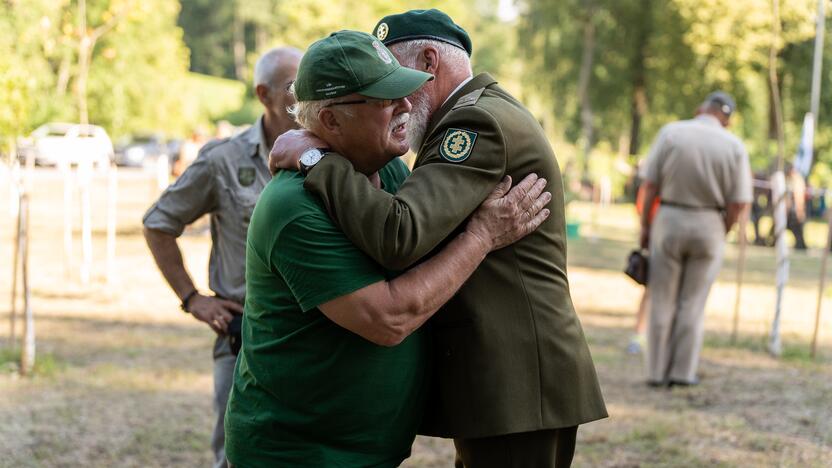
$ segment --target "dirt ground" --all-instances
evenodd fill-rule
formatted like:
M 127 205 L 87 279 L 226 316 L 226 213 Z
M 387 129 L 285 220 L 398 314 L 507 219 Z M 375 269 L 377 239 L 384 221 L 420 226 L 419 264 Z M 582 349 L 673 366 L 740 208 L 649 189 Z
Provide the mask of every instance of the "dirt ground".
M 94 264 L 92 284 L 84 287 L 79 280 L 80 238 L 76 231 L 71 271 L 65 273 L 61 232 L 62 182 L 54 171 L 38 170 L 34 176 L 31 253 L 32 304 L 36 317 L 38 363 L 34 377 L 19 377 L 14 354 L 8 350 L 8 321 L 13 223 L 9 215 L 9 184 L 0 172 L 0 400 L 0 466 L 18 467 L 63 466 L 124 467 L 153 466 L 172 467 L 210 466 L 208 445 L 211 425 L 211 330 L 178 310 L 178 303 L 157 272 L 140 235 L 140 216 L 157 193 L 150 176 L 139 171 L 122 171 L 119 175 L 117 276 L 105 282 L 105 184 L 100 179 L 93 190 Z M 730 244 L 722 274 L 711 295 L 706 316 L 707 338 L 701 361 L 702 385 L 689 389 L 655 390 L 644 386 L 642 357 L 624 353 L 641 290 L 619 272 L 635 238 L 635 218 L 629 205 L 600 209 L 578 203 L 569 206 L 569 215 L 582 221 L 582 237 L 569 243 L 569 274 L 573 298 L 590 344 L 611 418 L 580 427 L 575 466 L 832 466 L 832 300 L 825 298 L 819 358 L 811 361 L 808 352 L 816 302 L 821 249 L 793 254 L 791 279 L 783 301 L 784 356 L 777 360 L 765 353 L 766 336 L 774 311 L 773 260 L 771 249 L 749 247 L 738 339 L 734 345 L 730 339 L 735 298 L 736 246 Z M 419 438 L 406 467 L 452 467 L 453 447 L 448 440 Z M 181 240 L 189 268 L 204 289 L 209 241 L 205 229 L 196 229 Z

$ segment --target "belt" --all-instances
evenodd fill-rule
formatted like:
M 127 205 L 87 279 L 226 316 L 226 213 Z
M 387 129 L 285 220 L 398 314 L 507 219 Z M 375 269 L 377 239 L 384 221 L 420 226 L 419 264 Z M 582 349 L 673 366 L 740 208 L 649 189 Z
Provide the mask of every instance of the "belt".
M 242 306 L 243 304 L 244 306 L 244 301 L 245 300 L 241 301 L 223 296 L 215 293 L 214 296 L 215 297 L 219 299 L 225 300 L 236 303 Z
M 690 210 L 698 210 L 711 211 L 709 210 L 718 211 L 724 211 L 724 208 L 719 206 L 698 206 L 680 203 L 666 200 L 662 199 L 660 202 L 660 205 L 673 207 Z

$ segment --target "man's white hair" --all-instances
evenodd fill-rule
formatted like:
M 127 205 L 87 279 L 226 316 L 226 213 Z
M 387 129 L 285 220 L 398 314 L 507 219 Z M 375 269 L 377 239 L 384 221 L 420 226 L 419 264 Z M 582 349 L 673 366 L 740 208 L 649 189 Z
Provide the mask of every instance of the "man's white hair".
M 298 124 L 305 129 L 314 131 L 315 126 L 319 121 L 319 113 L 325 107 L 338 101 L 335 99 L 323 99 L 325 100 L 305 101 L 298 101 L 287 109 L 290 116 L 293 117 Z M 349 117 L 353 115 L 350 110 L 343 106 L 339 106 L 341 113 Z M 290 92 L 295 96 L 295 87 L 293 82 L 290 88 Z
M 271 88 L 277 84 L 272 82 L 280 67 L 282 59 L 290 55 L 300 57 L 303 53 L 298 49 L 287 47 L 278 47 L 270 50 L 263 54 L 257 61 L 254 68 L 253 84 L 255 89 L 259 85 L 265 85 Z
M 418 55 L 428 46 L 436 48 L 440 56 L 440 60 L 454 68 L 455 70 L 466 71 L 469 76 L 473 75 L 470 59 L 467 53 L 463 49 L 441 41 L 425 39 L 417 39 L 394 43 L 389 47 L 399 59 L 401 65 L 411 68 L 416 68 Z

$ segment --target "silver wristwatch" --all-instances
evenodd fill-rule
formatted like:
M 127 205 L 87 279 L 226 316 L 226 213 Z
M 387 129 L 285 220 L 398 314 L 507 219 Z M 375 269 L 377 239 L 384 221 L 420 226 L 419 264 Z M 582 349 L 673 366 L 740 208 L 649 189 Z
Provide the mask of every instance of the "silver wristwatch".
M 306 175 L 308 174 L 309 170 L 317 164 L 330 150 L 329 148 L 310 148 L 303 152 L 299 160 L 299 169 L 301 174 Z

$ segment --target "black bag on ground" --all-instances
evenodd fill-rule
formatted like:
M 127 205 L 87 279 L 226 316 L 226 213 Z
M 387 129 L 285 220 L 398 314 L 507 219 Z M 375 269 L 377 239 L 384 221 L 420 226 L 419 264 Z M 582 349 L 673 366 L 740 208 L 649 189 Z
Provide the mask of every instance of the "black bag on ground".
M 628 256 L 624 273 L 640 285 L 646 285 L 648 278 L 649 259 L 646 250 L 640 249 L 642 250 L 632 250 Z

